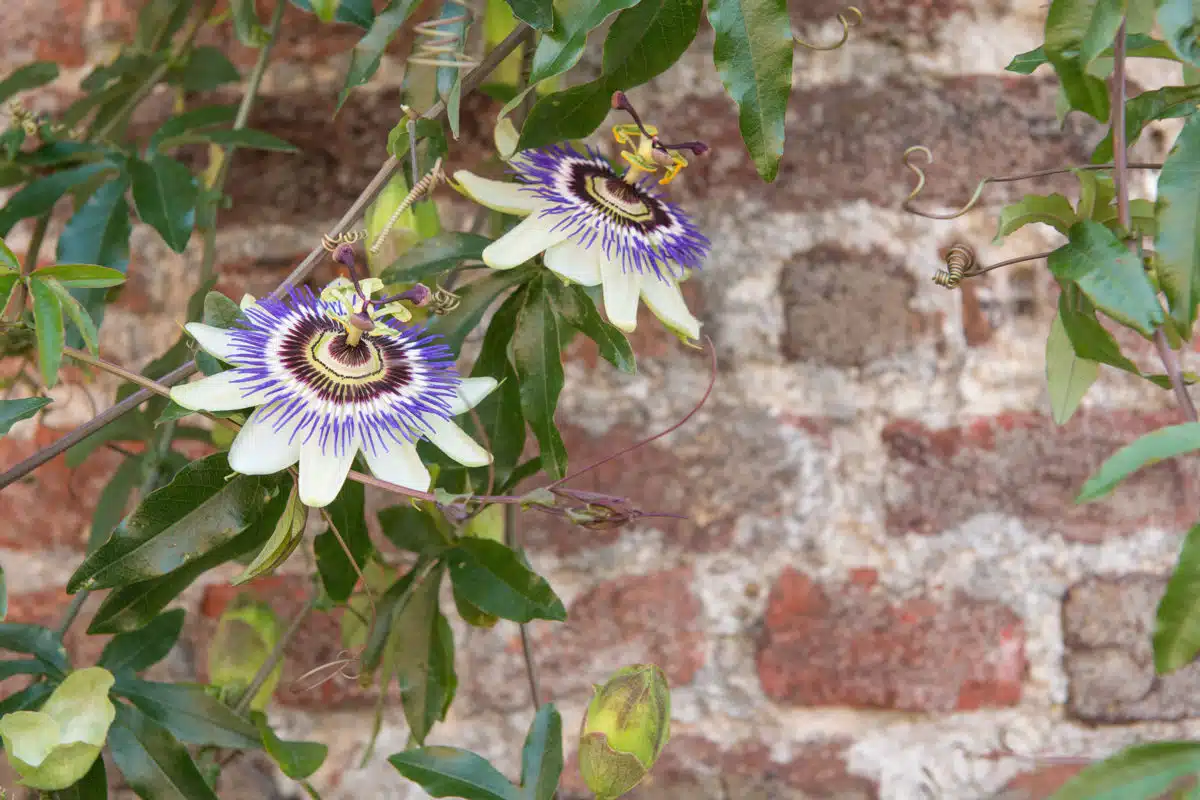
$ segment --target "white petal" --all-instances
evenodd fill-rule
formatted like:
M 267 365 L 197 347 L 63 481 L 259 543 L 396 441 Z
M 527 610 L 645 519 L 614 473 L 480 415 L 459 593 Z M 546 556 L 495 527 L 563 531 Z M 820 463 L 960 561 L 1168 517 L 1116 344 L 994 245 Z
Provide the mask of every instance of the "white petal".
M 458 396 L 450 404 L 450 413 L 455 416 L 465 413 L 476 406 L 498 386 L 498 381 L 491 377 L 464 378 L 458 388 Z
M 498 269 L 509 269 L 521 264 L 550 247 L 566 239 L 567 235 L 566 225 L 552 231 L 554 223 L 553 219 L 542 219 L 536 216 L 529 216 L 507 233 L 483 250 L 482 259 L 490 267 Z
M 300 453 L 299 498 L 304 505 L 311 507 L 324 507 L 333 501 L 341 490 L 359 447 L 360 440 L 356 438 L 343 448 L 341 454 L 335 454 L 332 442 L 327 442 L 327 448 L 322 448 L 318 441 L 318 436 L 314 435 L 307 443 L 301 445 Z
M 272 474 L 288 468 L 297 463 L 300 457 L 302 434 L 292 435 L 293 428 L 289 425 L 277 432 L 273 427 L 279 415 L 264 421 L 264 409 L 260 407 L 253 412 L 232 443 L 228 456 L 230 467 L 239 473 L 251 475 Z
M 504 213 L 519 215 L 528 215 L 546 202 L 531 191 L 520 189 L 517 184 L 486 179 L 464 170 L 454 172 L 453 179 L 470 198 L 481 204 Z
M 606 313 L 610 322 L 622 331 L 631 332 L 636 329 L 638 303 L 642 278 L 641 274 L 633 270 L 623 271 L 620 262 L 602 258 L 601 265 L 603 280 L 603 300 Z
M 227 330 L 201 323 L 188 323 L 184 328 L 197 342 L 204 350 L 222 360 L 231 363 L 235 363 L 232 357 L 233 343 L 231 336 Z
M 243 311 L 256 303 L 256 300 L 253 295 L 246 293 L 241 299 L 239 306 Z
M 229 370 L 187 384 L 172 387 L 170 393 L 171 399 L 181 406 L 191 410 L 216 411 L 232 411 L 246 408 L 256 405 L 262 401 L 261 392 L 249 393 L 245 384 L 234 384 L 233 379 L 237 374 L 237 370 Z
M 427 491 L 431 483 L 430 473 L 420 459 L 415 445 L 407 443 L 399 444 L 390 441 L 386 452 L 381 445 L 374 454 L 367 448 L 363 449 L 366 460 L 372 474 L 379 479 L 400 485 L 418 491 Z
M 492 458 L 490 454 L 454 423 L 438 418 L 429 417 L 424 420 L 432 430 L 426 437 L 447 455 L 462 465 L 470 467 L 483 466 L 491 462 Z
M 559 275 L 573 282 L 586 286 L 594 286 L 601 283 L 600 260 L 599 251 L 586 248 L 570 240 L 566 240 L 546 250 L 544 259 L 547 267 Z
M 699 339 L 700 323 L 687 307 L 677 281 L 665 281 L 652 276 L 646 276 L 641 285 L 642 296 L 649 309 L 671 330 L 692 340 Z

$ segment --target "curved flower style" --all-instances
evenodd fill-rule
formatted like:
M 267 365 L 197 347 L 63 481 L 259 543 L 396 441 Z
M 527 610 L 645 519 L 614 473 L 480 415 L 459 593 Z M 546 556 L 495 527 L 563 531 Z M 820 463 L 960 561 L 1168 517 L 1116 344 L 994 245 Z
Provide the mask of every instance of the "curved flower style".
M 423 436 L 463 466 L 486 466 L 492 456 L 449 419 L 477 405 L 498 384 L 494 378 L 460 379 L 450 349 L 420 328 L 406 327 L 386 317 L 395 309 L 390 301 L 363 301 L 355 312 L 356 291 L 353 283 L 339 278 L 317 297 L 308 289 L 293 290 L 286 302 L 270 297 L 254 303 L 243 300 L 240 324 L 228 330 L 193 322 L 185 327 L 202 348 L 235 368 L 171 389 L 172 400 L 191 410 L 228 411 L 257 406 L 233 442 L 229 454 L 230 467 L 243 474 L 272 474 L 300 462 L 299 497 L 306 506 L 327 506 L 339 492 L 360 448 L 372 473 L 380 479 L 424 492 L 430 486 L 430 475 L 417 453 L 415 442 Z M 377 282 L 364 280 L 358 288 L 374 289 Z
M 625 331 L 635 330 L 639 295 L 655 315 L 677 334 L 696 340 L 701 325 L 687 307 L 678 284 L 701 266 L 711 244 L 682 209 L 660 197 L 642 171 L 633 167 L 623 175 L 593 149 L 584 154 L 564 146 L 521 152 L 510 163 L 516 174 L 517 183 L 489 180 L 463 170 L 454 173 L 454 181 L 463 192 L 481 204 L 506 213 L 527 216 L 519 224 L 483 251 L 482 258 L 489 267 L 508 270 L 544 251 L 544 265 L 565 279 L 587 286 L 602 284 L 604 308 L 612 324 Z

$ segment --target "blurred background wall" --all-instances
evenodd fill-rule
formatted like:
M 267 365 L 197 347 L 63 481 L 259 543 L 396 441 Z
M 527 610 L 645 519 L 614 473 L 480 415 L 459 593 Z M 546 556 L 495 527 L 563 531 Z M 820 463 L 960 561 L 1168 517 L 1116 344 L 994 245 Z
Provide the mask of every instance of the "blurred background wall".
M 707 406 L 682 430 L 597 471 L 579 486 L 625 495 L 645 509 L 689 515 L 687 520 L 645 519 L 616 532 L 567 529 L 530 512 L 520 519 L 529 554 L 569 605 L 569 624 L 533 626 L 544 692 L 560 704 L 567 729 L 576 727 L 593 684 L 626 662 L 656 661 L 674 685 L 674 740 L 636 798 L 1042 798 L 1089 759 L 1139 739 L 1200 734 L 1200 666 L 1156 680 L 1149 646 L 1153 613 L 1183 532 L 1200 514 L 1200 474 L 1194 460 L 1162 464 L 1138 474 L 1107 501 L 1076 508 L 1072 499 L 1090 470 L 1123 442 L 1174 419 L 1169 393 L 1108 370 L 1072 422 L 1058 429 L 1048 417 L 1043 352 L 1057 291 L 1040 261 L 998 271 L 949 293 L 928 281 L 950 244 L 970 242 L 986 262 L 1054 248 L 1055 233 L 1036 225 L 992 246 L 997 208 L 1025 191 L 1074 191 L 1073 179 L 990 188 L 980 209 L 948 223 L 901 213 L 910 184 L 900 153 L 918 143 L 935 151 L 923 207 L 958 208 L 981 177 L 1084 162 L 1099 133 L 1088 121 L 1056 122 L 1054 84 L 1002 72 L 1010 57 L 1039 44 L 1044 8 L 1014 0 L 862 0 L 866 20 L 842 51 L 798 54 L 785 160 L 776 183 L 761 185 L 739 139 L 735 111 L 713 73 L 707 25 L 689 54 L 663 78 L 630 94 L 642 113 L 675 139 L 705 139 L 715 150 L 669 187 L 715 244 L 703 276 L 685 286 L 720 354 L 716 389 Z M 238 151 L 229 185 L 234 205 L 221 215 L 220 289 L 233 297 L 270 290 L 337 219 L 384 159 L 386 134 L 397 119 L 404 36 L 376 80 L 331 116 L 355 30 L 291 12 L 252 124 L 301 146 L 303 155 Z M 675 422 L 700 398 L 708 379 L 707 357 L 682 347 L 647 314 L 634 337 L 641 373 L 621 376 L 584 346 L 572 347 L 561 415 L 573 464 L 582 465 Z M 314 615 L 294 644 L 272 716 L 285 734 L 329 742 L 332 755 L 313 781 L 327 798 L 417 797 L 382 758 L 406 743 L 403 718 L 391 697 L 374 760 L 358 768 L 378 692 L 339 677 L 312 689 L 291 682 L 342 650 L 336 616 Z M 69 601 L 60 589 L 80 558 L 93 506 L 119 456 L 102 450 L 74 471 L 61 458 L 0 494 L 0 555 L 8 574 L 12 621 L 51 621 Z M 0 5 L 0 69 L 47 57 L 68 68 L 54 87 L 26 98 L 30 108 L 55 112 L 77 95 L 79 79 L 131 34 L 140 0 L 13 0 Z M 470 746 L 513 772 L 530 713 L 515 626 L 466 631 L 457 617 L 459 701 L 431 741 Z M 136 231 L 129 283 L 105 320 L 101 347 L 106 358 L 138 368 L 177 337 L 199 252 L 174 255 L 146 231 Z M 0 441 L 0 464 L 10 465 L 110 403 L 114 384 L 74 371 L 40 429 L 24 423 Z M 203 679 L 204 646 L 233 591 L 234 566 L 208 575 L 184 596 L 198 612 L 167 668 Z M 451 166 L 473 168 L 489 155 L 495 103 L 477 95 L 466 102 Z M 221 797 L 299 797 L 301 790 L 249 757 L 230 768 Z M 835 0 L 796 0 L 792 22 L 809 41 L 837 39 Z M 284 616 L 300 609 L 306 581 L 283 574 L 253 585 Z M 210 38 L 245 68 L 255 55 L 237 44 L 226 25 Z M 1163 128 L 1143 138 L 1138 156 L 1161 157 L 1174 131 Z M 85 664 L 104 644 L 74 628 L 71 643 Z M 146 104 L 139 131 L 171 113 L 166 94 Z M 1135 63 L 1132 78 L 1146 88 L 1160 79 L 1152 64 Z M 440 192 L 449 223 L 467 210 L 450 190 Z M 585 797 L 571 759 L 564 798 Z M 1152 353 L 1142 342 L 1122 341 L 1141 360 Z M 21 254 L 30 231 L 20 230 L 10 243 Z

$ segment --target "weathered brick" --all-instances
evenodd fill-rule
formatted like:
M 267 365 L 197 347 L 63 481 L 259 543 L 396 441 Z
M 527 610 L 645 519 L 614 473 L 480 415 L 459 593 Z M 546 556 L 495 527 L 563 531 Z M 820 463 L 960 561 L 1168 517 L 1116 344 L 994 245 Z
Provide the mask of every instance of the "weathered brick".
M 1063 626 L 1066 649 L 1064 664 L 1069 680 L 1068 709 L 1074 716 L 1092 722 L 1120 722 L 1186 719 L 1200 714 L 1200 664 L 1191 664 L 1167 675 L 1156 676 L 1152 648 L 1156 609 L 1166 585 L 1165 578 L 1142 574 L 1133 574 L 1115 578 L 1091 578 L 1073 586 L 1067 593 L 1063 608 Z
M 273 700 L 284 706 L 321 710 L 364 707 L 374 703 L 378 693 L 378 688 L 363 689 L 352 679 L 336 672 L 335 668 L 320 669 L 347 657 L 341 643 L 340 614 L 315 611 L 309 614 L 285 649 L 283 674 Z M 205 588 L 199 614 L 190 619 L 186 634 L 197 652 L 196 668 L 201 680 L 207 681 L 207 660 L 204 655 L 215 632 L 219 618 L 235 597 L 245 592 L 270 605 L 285 627 L 302 609 L 310 591 L 309 580 L 300 576 L 270 576 L 239 587 L 223 584 L 212 585 Z M 355 674 L 356 666 L 352 663 L 346 667 L 347 674 Z
M 1087 125 L 1073 114 L 1061 131 L 1055 117 L 1056 83 L 1039 78 L 978 76 L 938 78 L 893 75 L 879 81 L 796 88 L 790 99 L 785 153 L 776 182 L 764 185 L 757 176 L 740 137 L 736 112 L 726 97 L 691 97 L 658 113 L 680 137 L 703 139 L 715 149 L 712 157 L 696 161 L 684 179 L 670 186 L 677 200 L 729 198 L 750 188 L 759 204 L 777 210 L 821 210 L 857 199 L 893 209 L 911 192 L 911 176 L 900 160 L 905 149 L 917 143 L 931 147 L 937 160 L 926 168 L 928 183 L 921 196 L 920 207 L 964 205 L 981 177 L 1039 170 L 1088 160 Z M 1006 202 L 1026 192 L 1065 191 L 1074 186 L 1073 179 L 1041 179 L 988 188 L 988 203 Z
M 998 796 L 1004 800 L 1049 800 L 1055 792 L 1083 769 L 1084 764 L 1055 764 L 1038 768 L 1018 775 L 1009 781 Z
M 895 603 L 852 583 L 828 590 L 790 567 L 781 575 L 769 597 L 764 629 L 758 652 L 758 672 L 765 693 L 774 700 L 791 705 L 814 706 L 836 705 L 916 711 L 946 711 L 1009 706 L 1018 704 L 1025 668 L 1023 624 L 1010 608 L 961 596 L 948 604 L 921 597 Z
M 679 568 L 656 573 L 620 578 L 598 584 L 569 603 L 567 622 L 532 626 L 542 689 L 547 698 L 590 698 L 592 685 L 603 681 L 617 668 L 633 663 L 655 663 L 663 669 L 672 688 L 690 684 L 705 661 L 703 634 L 696 626 L 701 604 L 691 589 L 691 568 Z M 474 703 L 483 707 L 513 709 L 529 703 L 519 640 L 512 626 L 502 622 L 489 632 L 479 632 L 491 645 L 471 648 L 465 657 L 469 659 L 470 691 Z
M 644 522 L 664 531 L 667 542 L 686 551 L 712 551 L 728 546 L 736 518 L 750 510 L 765 517 L 782 513 L 782 501 L 777 487 L 795 485 L 799 469 L 795 456 L 774 432 L 772 423 L 760 412 L 738 409 L 715 415 L 710 423 L 694 423 L 688 440 L 665 447 L 656 442 L 642 446 L 567 483 L 570 488 L 624 497 L 643 512 L 684 515 L 685 519 L 658 517 Z M 621 530 L 588 530 L 555 518 L 539 515 L 530 517 L 525 539 L 532 550 L 547 548 L 563 555 L 610 544 L 619 538 Z M 643 438 L 621 424 L 598 436 L 587 433 L 586 429 L 569 423 L 559 425 L 575 471 L 622 450 Z M 540 478 L 529 481 L 529 487 L 544 481 Z M 729 470 L 729 464 L 738 464 L 738 470 Z
M 838 244 L 826 243 L 794 257 L 781 273 L 780 292 L 784 304 L 785 330 L 782 346 L 784 355 L 791 360 L 823 363 L 839 366 L 861 366 L 871 361 L 907 350 L 934 326 L 931 316 L 911 311 L 909 305 L 915 290 L 915 281 L 899 260 L 877 250 L 864 253 L 852 251 Z
M 693 800 L 697 798 L 738 798 L 742 800 L 808 800 L 812 798 L 837 798 L 841 800 L 867 800 L 878 796 L 878 787 L 871 780 L 849 773 L 844 758 L 845 742 L 814 742 L 800 747 L 793 757 L 785 762 L 772 758 L 768 742 L 744 741 L 726 747 L 699 736 L 686 734 L 673 736 L 653 769 L 637 787 L 624 797 L 634 800 Z M 577 757 L 573 753 L 564 770 L 560 793 L 563 800 L 580 800 L 591 797 L 579 774 Z
M 63 67 L 77 67 L 83 65 L 86 59 L 83 35 L 89 5 L 88 0 L 40 0 L 36 3 L 7 2 L 0 5 L 0 71 L 6 72 L 32 60 L 53 60 Z
M 892 40 L 899 32 L 916 33 L 931 36 L 948 20 L 957 13 L 974 11 L 972 3 L 962 0 L 878 0 L 864 7 L 863 21 L 851 31 L 852 41 L 868 38 Z M 814 0 L 805 3 L 788 6 L 793 25 L 800 26 L 816 23 L 828 23 L 840 14 L 845 14 L 847 4 L 842 0 Z M 825 44 L 822 40 L 813 44 Z M 853 15 L 846 15 L 852 21 Z
M 0 493 L 0 517 L 6 521 L 0 528 L 0 546 L 26 550 L 61 547 L 82 550 L 85 546 L 96 501 L 123 457 L 112 451 L 100 447 L 78 469 L 67 468 L 65 455 L 58 456 Z M 10 467 L 61 437 L 66 431 L 39 426 L 30 438 L 0 437 L 0 463 Z M 53 509 L 55 513 L 47 514 L 46 509 Z
M 882 437 L 889 458 L 885 488 L 888 531 L 894 534 L 913 532 L 932 534 L 963 523 L 981 513 L 997 513 L 1020 517 L 1031 530 L 1042 532 L 1058 531 L 1069 538 L 1090 541 L 1127 534 L 1148 526 L 1184 528 L 1200 513 L 1200 467 L 1183 459 L 1170 460 L 1135 473 L 1106 499 L 1078 506 L 1073 502 L 1086 478 L 1114 451 L 1145 433 L 1177 421 L 1175 412 L 1087 411 L 1076 414 L 1066 426 L 1056 426 L 1050 418 L 1035 413 L 1011 413 L 937 430 L 912 420 L 897 420 L 884 427 Z

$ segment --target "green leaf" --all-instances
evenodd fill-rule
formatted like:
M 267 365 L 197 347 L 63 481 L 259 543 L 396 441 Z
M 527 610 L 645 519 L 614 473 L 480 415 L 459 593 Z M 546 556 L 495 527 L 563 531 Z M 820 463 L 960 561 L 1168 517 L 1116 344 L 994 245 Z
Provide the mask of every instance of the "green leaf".
M 1043 223 L 1053 227 L 1061 233 L 1066 234 L 1071 227 L 1077 221 L 1075 211 L 1070 202 L 1064 195 L 1056 193 L 1049 195 L 1026 195 L 1016 203 L 1005 206 L 1001 212 L 998 230 L 993 243 L 998 244 L 1007 236 L 1030 223 Z
M 544 470 L 554 480 L 566 475 L 567 461 L 566 449 L 553 418 L 564 380 L 558 324 L 541 281 L 535 281 L 526 289 L 523 303 L 518 313 L 516 328 L 511 344 L 513 363 L 520 380 L 521 409 L 538 441 Z
M 143 4 L 138 16 L 138 23 L 133 45 L 138 52 L 156 50 L 155 42 L 169 41 L 183 25 L 192 9 L 192 4 L 183 0 L 150 0 Z
M 111 268 L 125 274 L 129 261 L 131 227 L 125 193 L 129 185 L 126 177 L 102 185 L 69 220 L 58 240 L 56 260 L 64 264 L 93 264 Z M 103 321 L 106 292 L 101 289 L 77 289 L 72 291 L 98 327 Z M 79 337 L 70 335 L 66 343 L 77 346 L 82 343 Z
M 1158 233 L 1155 239 L 1157 258 L 1156 270 L 1159 283 L 1167 299 L 1171 316 L 1180 330 L 1190 333 L 1196 318 L 1196 308 L 1200 298 L 1200 118 L 1193 116 L 1185 124 L 1165 162 L 1159 177 L 1156 210 Z
M 407 505 L 399 505 L 383 509 L 378 514 L 379 523 L 384 534 L 394 545 L 404 550 L 427 556 L 435 556 L 448 547 L 447 539 L 438 529 L 436 522 L 426 511 Z
M 7 617 L 8 604 L 7 583 L 3 565 L 0 563 L 0 623 Z
M 122 633 L 112 638 L 105 647 L 98 663 L 114 673 L 121 671 L 140 672 L 165 658 L 177 641 L 182 629 L 186 614 L 185 609 L 173 609 L 158 616 L 135 633 Z
M 469 260 L 479 262 L 482 258 L 482 251 L 492 242 L 488 238 L 468 233 L 447 232 L 420 241 L 384 269 L 379 277 L 386 283 L 409 283 L 421 281 L 434 277 Z
M 555 281 L 546 281 L 546 287 L 555 310 L 568 324 L 577 329 L 597 344 L 601 356 L 622 371 L 631 374 L 636 373 L 636 363 L 634 353 L 625 335 L 618 329 L 602 318 L 584 288 L 576 284 L 565 286 Z
M 1200 448 L 1200 423 L 1190 422 L 1162 428 L 1144 435 L 1119 450 L 1101 465 L 1099 469 L 1085 484 L 1076 502 L 1082 503 L 1105 496 L 1130 474 L 1144 467 Z
M 433 746 L 414 749 L 392 755 L 387 759 L 402 775 L 418 784 L 433 797 L 457 797 L 469 800 L 522 800 L 520 792 L 510 783 L 487 761 L 474 753 L 452 747 Z
M 148 148 L 153 151 L 165 140 L 177 137 L 188 132 L 231 123 L 236 119 L 236 105 L 211 105 L 188 111 L 170 118 L 160 126 L 150 138 Z
M 229 147 L 233 146 L 260 150 L 296 153 L 300 149 L 283 139 L 263 131 L 246 128 L 239 129 L 227 129 L 207 130 L 194 134 L 194 138 Z
M 791 91 L 794 44 L 786 0 L 709 0 L 708 18 L 715 33 L 713 59 L 722 83 L 739 108 L 739 122 L 741 133 L 761 178 L 768 183 L 774 181 L 783 155 L 787 104 Z
M 91 180 L 99 174 L 114 169 L 113 165 L 107 161 L 82 165 L 69 169 L 55 172 L 47 176 L 32 181 L 11 197 L 7 203 L 0 211 L 0 236 L 7 236 L 15 224 L 25 218 L 38 216 L 51 210 L 55 204 L 66 192 Z M 76 259 L 58 259 L 61 261 Z
M 41 661 L 34 659 L 0 659 L 0 681 L 16 675 L 40 675 L 45 674 L 46 670 L 45 666 Z
M 270 537 L 253 560 L 239 576 L 232 581 L 232 585 L 240 585 L 254 578 L 272 571 L 284 562 L 295 550 L 302 540 L 309 510 L 299 501 L 297 487 L 294 480 L 285 504 L 276 509 L 277 501 L 283 499 L 282 494 L 264 513 L 264 517 L 277 520 L 274 524 Z
M 642 0 L 638 4 L 619 13 L 610 28 L 604 45 L 602 75 L 599 79 L 541 98 L 532 110 L 522 129 L 518 149 L 536 148 L 563 140 L 583 138 L 595 131 L 610 111 L 612 93 L 642 84 L 661 73 L 677 61 L 693 40 L 698 29 L 702 6 L 701 0 Z
M 1200 524 L 1189 531 L 1184 541 L 1177 563 L 1158 606 L 1153 643 L 1156 670 L 1161 676 L 1190 664 L 1200 650 Z
M 193 49 L 184 64 L 172 67 L 168 74 L 168 82 L 186 91 L 201 92 L 213 90 L 225 84 L 239 81 L 241 76 L 238 70 L 219 48 L 211 46 L 201 46 Z
M 454 548 L 446 557 L 455 589 L 480 610 L 507 619 L 519 622 L 528 622 L 533 619 L 566 620 L 566 609 L 544 578 L 528 568 L 514 551 L 500 543 L 489 540 L 466 537 L 459 540 Z
M 1164 316 L 1153 287 L 1146 275 L 1140 260 L 1125 247 L 1108 228 L 1092 220 L 1084 220 L 1071 227 L 1069 234 L 1070 242 L 1052 253 L 1048 259 L 1048 267 L 1057 278 L 1074 282 L 1101 311 L 1148 336 L 1163 322 Z
M 1056 316 L 1046 344 L 1046 372 L 1053 419 L 1059 425 L 1065 424 L 1075 412 L 1087 391 L 1099 375 L 1099 363 L 1078 356 L 1065 329 L 1061 316 Z
M 139 218 L 156 229 L 167 245 L 176 252 L 182 252 L 186 247 L 194 226 L 197 188 L 189 169 L 180 162 L 156 152 L 148 162 L 131 158 L 129 165 L 132 181 L 133 195 Z
M 113 692 L 130 700 L 143 714 L 166 729 L 180 741 L 193 744 L 235 748 L 259 748 L 261 744 L 256 727 L 209 693 L 204 685 L 180 683 L 176 684 L 147 681 L 127 676 L 119 676 Z
M 365 672 L 372 672 L 379 667 L 391 639 L 391 630 L 395 620 L 403 611 L 410 597 L 413 585 L 419 575 L 424 571 L 427 561 L 419 559 L 417 563 L 389 587 L 378 600 L 374 620 L 367 633 L 367 640 L 361 655 L 361 662 Z
M 268 33 L 261 23 L 257 14 L 255 0 L 230 0 L 230 9 L 232 13 L 233 25 L 235 33 L 240 42 L 247 47 L 258 48 L 264 46 L 270 37 Z
M 324 762 L 329 748 L 323 743 L 298 741 L 286 741 L 279 738 L 270 727 L 266 715 L 261 712 L 254 712 L 251 716 L 257 727 L 266 751 L 287 777 L 296 780 L 304 780 L 316 772 Z
M 75 297 L 59 282 L 53 279 L 45 279 L 44 283 L 50 288 L 57 298 L 61 306 L 71 319 L 75 329 L 83 341 L 87 349 L 94 354 L 98 354 L 98 342 L 99 334 L 94 323 L 86 311 Z
M 1088 766 L 1054 794 L 1050 800 L 1127 800 L 1158 797 L 1180 778 L 1200 771 L 1200 742 L 1156 742 L 1129 747 L 1104 761 Z
M 33 312 L 37 337 L 38 361 L 44 384 L 48 389 L 56 385 L 65 339 L 63 312 L 61 305 L 53 289 L 45 282 L 35 277 L 29 279 L 28 284 L 33 303 Z
M 140 797 L 158 800 L 219 800 L 202 776 L 186 750 L 169 732 L 153 722 L 138 710 L 119 704 L 116 720 L 108 735 L 108 746 L 114 762 L 130 786 Z
M 409 600 L 393 621 L 388 646 L 394 645 L 392 656 L 405 716 L 412 737 L 419 745 L 423 744 L 431 728 L 443 715 L 448 688 L 444 682 L 446 676 L 443 670 L 435 670 L 433 665 L 446 666 L 440 662 L 441 644 L 438 639 L 438 631 L 441 615 L 438 609 L 438 592 L 441 584 L 442 570 L 436 567 L 413 591 Z M 452 662 L 449 675 L 453 676 Z
M 335 14 L 339 5 L 339 0 L 310 0 L 310 4 L 313 8 L 313 12 L 322 22 L 331 23 L 334 21 Z
M 51 266 L 39 268 L 32 273 L 33 277 L 46 279 L 51 278 L 66 286 L 73 288 L 105 288 L 119 285 L 125 282 L 126 278 L 124 273 L 117 270 L 92 264 L 58 264 Z
M 1016 55 L 1005 68 L 1005 70 L 1019 74 L 1026 75 L 1031 74 L 1041 65 L 1048 63 L 1043 48 L 1040 46 L 1032 50 Z
M 1108 121 L 1109 105 L 1106 85 L 1102 80 L 1086 73 L 1086 64 L 1081 63 L 1078 52 L 1085 37 L 1088 33 L 1098 0 L 1053 0 L 1046 15 L 1044 53 L 1057 73 L 1071 108 L 1087 113 L 1102 122 Z
M 1059 317 L 1077 355 L 1082 358 L 1110 365 L 1133 374 L 1141 374 L 1136 365 L 1122 354 L 1116 341 L 1098 320 L 1090 303 L 1074 285 L 1068 284 L 1060 296 L 1059 305 Z
M 192 463 L 179 472 L 170 483 L 150 494 L 101 547 L 85 559 L 68 583 L 68 590 L 110 588 L 165 575 L 230 541 L 257 519 L 264 504 L 264 479 L 259 476 L 239 476 L 226 480 L 231 473 L 225 453 L 218 453 Z
M 525 22 L 535 29 L 544 30 L 551 28 L 554 23 L 553 7 L 551 0 L 505 0 L 517 18 Z
M 452 313 L 438 317 L 429 324 L 429 331 L 442 336 L 445 343 L 456 353 L 460 350 L 464 340 L 477 326 L 492 303 L 506 290 L 526 280 L 538 270 L 531 265 L 514 269 L 491 271 L 483 277 L 456 290 L 460 301 L 458 306 Z
M 383 53 L 396 34 L 419 4 L 419 0 L 390 0 L 383 10 L 376 15 L 367 32 L 351 51 L 350 62 L 342 90 L 339 94 L 337 110 L 343 105 L 351 90 L 366 83 L 377 72 Z
M 16 422 L 33 417 L 40 409 L 52 402 L 51 398 L 45 397 L 34 397 L 11 400 L 0 400 L 0 435 L 6 435 Z
M 1080 45 L 1079 59 L 1085 70 L 1103 53 L 1111 48 L 1120 26 L 1125 20 L 1126 0 L 1091 0 L 1092 8 L 1091 18 Z
M 530 85 L 560 75 L 578 63 L 590 32 L 601 25 L 612 14 L 635 5 L 641 0 L 560 0 L 555 9 L 555 23 L 552 28 L 544 31 L 538 42 L 533 58 Z
M 52 61 L 37 61 L 22 66 L 16 69 L 0 82 L 0 102 L 6 101 L 17 93 L 45 85 L 57 79 L 59 72 L 58 65 Z
M 47 666 L 52 673 L 61 674 L 66 673 L 70 668 L 65 648 L 58 633 L 43 626 L 23 623 L 0 623 L 0 649 L 31 654 Z
M 69 788 L 55 792 L 50 796 L 55 800 L 108 800 L 108 786 L 105 766 L 103 758 L 97 758 L 83 778 Z
M 21 269 L 21 265 L 15 255 L 1 237 L 0 239 L 0 268 L 9 273 L 19 273 Z
M 24 689 L 0 700 L 0 716 L 17 711 L 34 709 L 40 706 L 46 697 L 52 692 L 54 687 L 49 682 L 37 682 Z
M 1153 121 L 1171 118 L 1188 117 L 1195 113 L 1200 95 L 1200 86 L 1168 86 L 1160 89 L 1143 92 L 1127 101 L 1126 108 L 1126 139 L 1129 146 L 1136 143 L 1146 125 Z M 1113 156 L 1112 133 L 1111 129 L 1096 147 L 1092 156 L 1092 163 L 1101 164 L 1110 162 Z
M 562 722 L 560 715 L 553 703 L 546 703 L 539 708 L 527 735 L 522 754 L 521 784 L 525 800 L 550 800 L 554 796 L 563 767 Z
M 1193 66 L 1200 66 L 1200 20 L 1197 19 L 1192 0 L 1160 0 L 1158 4 L 1157 20 L 1166 41 L 1176 55 L 1185 62 Z
M 347 480 L 336 499 L 326 508 L 333 525 L 353 557 L 355 563 L 351 562 L 333 530 L 326 531 L 318 536 L 314 542 L 315 558 L 325 591 L 335 603 L 344 603 L 350 595 L 358 579 L 359 572 L 365 565 L 372 551 L 372 547 L 366 524 L 364 508 L 365 492 L 362 484 Z
M 517 317 L 524 300 L 524 290 L 518 290 L 506 299 L 492 317 L 471 373 L 472 377 L 491 376 L 502 383 L 475 408 L 475 415 L 467 417 L 470 428 L 475 437 L 481 441 L 487 441 L 493 457 L 492 470 L 497 485 L 504 482 L 520 458 L 526 438 L 526 425 L 521 406 L 521 391 L 517 374 L 509 359 L 508 352 L 516 325 Z M 475 471 L 480 482 L 487 481 L 487 467 Z M 482 433 L 476 426 L 475 416 L 483 427 Z

